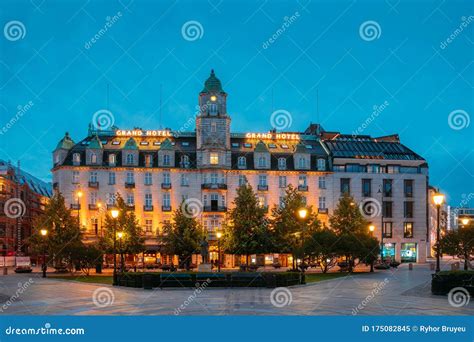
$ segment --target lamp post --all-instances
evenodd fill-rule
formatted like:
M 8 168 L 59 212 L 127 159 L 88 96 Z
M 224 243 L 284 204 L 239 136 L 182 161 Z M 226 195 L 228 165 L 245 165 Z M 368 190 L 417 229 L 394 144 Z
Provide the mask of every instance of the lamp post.
M 76 193 L 77 203 L 77 211 L 78 223 L 80 227 L 80 200 L 83 195 L 83 192 L 80 190 L 79 189 Z
M 384 259 L 384 245 L 383 241 L 384 235 L 384 203 L 383 199 L 384 195 L 382 188 L 382 184 L 379 188 L 378 192 L 381 196 L 381 247 L 380 251 L 381 255 L 381 261 L 383 265 Z
M 119 239 L 119 243 L 120 259 L 120 272 L 123 273 L 124 271 L 124 261 L 123 256 L 122 241 L 124 234 L 122 231 L 118 231 L 120 232 L 117 232 L 117 238 Z
M 436 193 L 433 197 L 433 202 L 435 203 L 437 210 L 437 236 L 436 247 L 437 245 L 436 252 L 436 268 L 435 273 L 440 272 L 440 210 L 441 206 L 444 202 L 444 195 L 440 193 Z
M 467 226 L 468 225 L 470 220 L 468 219 L 470 218 L 464 217 L 466 218 L 462 218 L 461 221 L 461 222 L 463 226 Z
M 221 270 L 221 249 L 220 247 L 221 243 L 220 243 L 222 236 L 222 232 L 218 231 L 216 234 L 216 235 L 218 242 L 218 272 L 222 271 Z
M 100 228 L 99 226 L 100 236 L 104 236 L 101 234 L 103 234 L 102 225 L 103 227 L 102 220 L 102 212 L 101 214 L 102 206 L 102 202 L 98 201 L 96 204 L 96 205 L 98 209 L 99 221 Z
M 47 268 L 46 259 L 46 238 L 48 231 L 45 229 L 41 229 L 40 232 L 44 239 L 43 257 L 42 270 L 42 277 L 45 278 L 46 278 L 46 272 Z
M 116 286 L 118 285 L 117 278 L 116 265 L 116 238 L 117 238 L 116 234 L 117 222 L 117 218 L 119 214 L 119 210 L 114 209 L 112 210 L 111 211 L 111 215 L 113 219 L 113 285 Z
M 370 226 L 369 224 L 369 230 L 372 237 L 373 237 L 375 228 L 375 226 L 371 224 Z M 374 272 L 374 261 L 375 260 L 371 259 L 370 266 L 370 272 Z
M 301 243 L 302 259 L 300 269 L 303 274 L 305 270 L 304 267 L 304 259 L 305 255 L 304 250 L 305 238 L 306 220 L 308 212 L 309 211 L 305 208 L 302 208 L 298 210 L 298 215 L 299 217 L 303 223 L 303 227 L 301 237 Z

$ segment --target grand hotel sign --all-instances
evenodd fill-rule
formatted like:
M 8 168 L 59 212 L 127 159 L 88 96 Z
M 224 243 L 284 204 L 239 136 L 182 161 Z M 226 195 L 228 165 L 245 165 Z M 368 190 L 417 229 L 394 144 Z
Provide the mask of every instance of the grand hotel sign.
M 300 139 L 300 135 L 296 133 L 276 133 L 270 132 L 268 133 L 246 133 L 245 136 L 248 139 L 259 139 L 278 140 L 298 140 Z
M 132 130 L 116 130 L 115 134 L 118 136 L 130 137 L 134 136 L 159 137 L 169 137 L 173 136 L 170 130 L 147 130 L 136 129 Z

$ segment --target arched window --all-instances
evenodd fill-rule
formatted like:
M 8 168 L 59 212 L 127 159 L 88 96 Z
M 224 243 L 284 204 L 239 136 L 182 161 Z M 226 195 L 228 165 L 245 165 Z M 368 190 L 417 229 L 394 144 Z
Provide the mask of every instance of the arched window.
M 96 164 L 97 162 L 97 155 L 96 153 L 92 153 L 90 156 L 90 160 L 91 164 Z
M 241 155 L 238 159 L 238 167 L 241 168 L 246 168 L 246 157 L 242 156 Z
M 170 164 L 170 156 L 167 154 L 166 153 L 163 157 L 163 165 L 165 166 L 169 166 Z
M 190 164 L 189 160 L 189 156 L 188 155 L 184 155 L 182 156 L 181 157 L 181 167 L 185 168 L 189 168 Z
M 299 168 L 306 168 L 306 158 L 302 157 L 300 157 L 298 161 L 298 164 Z
M 74 153 L 73 156 L 73 164 L 75 165 L 79 165 L 81 161 L 81 158 L 80 153 Z
M 266 158 L 262 156 L 260 158 L 259 156 L 258 162 L 258 166 L 261 167 L 266 167 Z
M 127 154 L 126 160 L 127 164 L 129 164 L 130 165 L 134 163 L 134 155 L 132 154 Z
M 326 160 L 321 158 L 317 160 L 317 169 L 322 171 L 326 170 Z
M 278 168 L 281 170 L 285 170 L 286 168 L 286 158 L 279 158 L 278 161 Z

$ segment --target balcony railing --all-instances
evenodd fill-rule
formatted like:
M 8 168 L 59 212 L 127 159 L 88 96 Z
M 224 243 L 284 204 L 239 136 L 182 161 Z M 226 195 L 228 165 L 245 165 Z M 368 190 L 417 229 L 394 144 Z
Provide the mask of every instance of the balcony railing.
M 203 183 L 201 187 L 203 188 L 201 189 L 209 189 L 213 190 L 217 189 L 222 190 L 226 190 L 227 188 L 227 184 L 223 183 Z
M 171 207 L 172 206 L 162 206 L 162 211 L 165 212 L 170 212 L 172 210 Z
M 267 191 L 268 189 L 268 185 L 263 185 L 259 184 L 257 188 L 259 191 Z
M 76 203 L 70 205 L 70 209 L 75 210 L 79 210 L 81 209 L 81 205 Z
M 130 189 L 135 188 L 135 182 L 126 182 L 125 184 L 125 188 L 126 188 Z
M 308 186 L 306 185 L 298 185 L 298 191 L 304 191 L 304 192 L 308 191 Z
M 143 208 L 144 211 L 149 212 L 153 211 L 153 207 L 152 205 L 150 206 L 144 205 Z
M 88 206 L 89 210 L 97 210 L 99 209 L 97 205 L 95 204 L 89 204 Z
M 94 182 L 89 181 L 88 184 L 89 188 L 99 188 L 99 182 L 96 181 Z
M 170 189 L 172 188 L 172 184 L 170 183 L 161 183 L 161 188 L 164 189 Z
M 328 209 L 326 208 L 318 208 L 318 213 L 321 214 L 328 214 Z
M 126 206 L 128 210 L 135 210 L 135 205 L 133 204 L 127 204 Z
M 106 205 L 108 210 L 117 209 L 117 206 L 114 204 L 108 204 Z
M 227 207 L 225 206 L 204 206 L 203 209 L 204 212 L 225 212 L 227 211 Z

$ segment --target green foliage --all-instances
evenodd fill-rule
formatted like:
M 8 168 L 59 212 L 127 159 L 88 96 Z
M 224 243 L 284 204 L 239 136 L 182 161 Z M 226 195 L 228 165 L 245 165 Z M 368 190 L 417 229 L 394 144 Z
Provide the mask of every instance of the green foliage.
M 345 193 L 340 199 L 337 206 L 329 220 L 331 228 L 338 234 L 349 233 L 359 233 L 366 234 L 368 227 L 368 222 L 363 216 L 360 211 L 358 206 L 354 199 L 349 195 Z
M 306 240 L 305 249 L 306 253 L 312 261 L 317 263 L 321 269 L 322 272 L 325 273 L 331 268 L 336 265 L 338 236 L 333 230 L 326 228 L 322 228 L 324 229 L 319 229 L 313 232 L 308 240 Z
M 70 264 L 71 260 L 71 256 L 74 251 L 82 246 L 82 236 L 81 231 L 77 217 L 72 216 L 71 210 L 66 207 L 64 197 L 60 194 L 55 194 L 50 200 L 46 206 L 44 211 L 36 220 L 33 225 L 34 228 L 29 241 L 33 251 L 38 254 L 43 254 L 45 251 L 49 257 L 49 263 L 56 267 L 64 264 Z M 47 236 L 42 236 L 40 232 L 43 228 L 47 230 Z
M 452 231 L 448 231 L 440 240 L 440 248 L 441 252 L 452 256 L 456 256 L 464 260 L 464 269 L 467 270 L 468 268 L 469 259 L 470 255 L 474 254 L 474 229 L 470 228 L 459 228 L 458 230 Z
M 164 252 L 169 255 L 177 255 L 179 258 L 179 263 L 180 267 L 184 267 L 189 270 L 191 259 L 193 254 L 198 253 L 201 240 L 203 239 L 202 229 L 195 218 L 185 213 L 192 212 L 183 208 L 184 202 L 173 213 L 173 223 L 168 223 L 164 226 L 162 240 Z
M 73 251 L 71 255 L 71 261 L 73 265 L 81 269 L 85 275 L 89 275 L 90 269 L 95 267 L 98 264 L 102 264 L 103 253 L 101 249 L 100 249 L 98 245 L 82 245 Z

